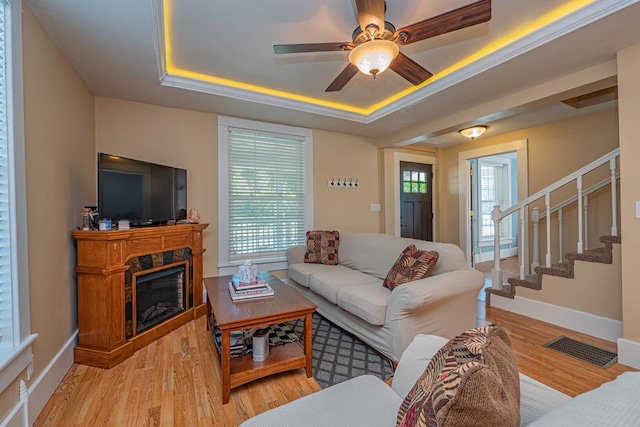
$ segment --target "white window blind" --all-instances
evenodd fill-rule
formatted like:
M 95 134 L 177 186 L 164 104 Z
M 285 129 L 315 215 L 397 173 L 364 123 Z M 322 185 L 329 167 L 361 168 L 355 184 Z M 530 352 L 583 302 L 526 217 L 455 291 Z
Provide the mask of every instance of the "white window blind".
M 229 261 L 248 259 L 272 258 L 284 255 L 287 248 L 305 243 L 307 200 L 305 196 L 306 183 L 305 138 L 274 133 L 228 127 L 228 184 L 229 188 L 228 203 L 229 216 L 228 227 L 228 253 Z
M 4 2 L 0 2 L 0 334 L 1 338 L 0 347 L 13 347 L 13 320 L 12 267 L 11 236 L 11 219 L 10 212 L 11 208 L 9 170 L 10 147 L 8 142 L 7 113 L 8 98 L 7 87 L 7 57 L 6 34 L 7 14 L 5 9 L 8 7 Z

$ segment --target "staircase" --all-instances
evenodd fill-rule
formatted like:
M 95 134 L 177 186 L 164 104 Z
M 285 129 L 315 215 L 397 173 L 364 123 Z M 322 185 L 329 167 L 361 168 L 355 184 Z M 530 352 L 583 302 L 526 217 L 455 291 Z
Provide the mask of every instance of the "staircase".
M 543 276 L 546 275 L 573 279 L 575 271 L 575 261 L 579 261 L 609 264 L 613 263 L 613 244 L 620 244 L 622 239 L 618 236 L 601 236 L 599 240 L 605 246 L 597 248 L 584 250 L 583 253 L 571 252 L 565 254 L 565 262 L 554 264 L 550 267 L 539 266 L 534 268 L 535 274 L 526 275 L 524 278 L 508 278 L 508 284 L 503 285 L 502 289 L 486 288 L 486 304 L 490 306 L 490 298 L 492 294 L 512 299 L 515 297 L 517 286 L 535 290 L 542 290 Z
M 519 239 L 519 277 L 508 279 L 508 283 L 503 283 L 499 257 L 495 257 L 492 273 L 492 287 L 486 290 L 486 304 L 490 305 L 490 296 L 495 295 L 514 299 L 517 287 L 542 290 L 544 275 L 573 279 L 575 274 L 575 261 L 591 262 L 605 264 L 611 264 L 613 260 L 613 244 L 619 244 L 621 240 L 618 234 L 617 217 L 617 189 L 619 174 L 616 169 L 620 149 L 616 149 L 511 207 L 502 212 L 499 206 L 495 206 L 492 215 L 495 230 L 494 253 L 500 253 L 500 223 L 506 216 L 518 214 L 520 235 Z M 589 195 L 605 187 L 610 187 L 611 197 L 612 222 L 610 235 L 601 236 L 599 240 L 605 246 L 587 250 L 588 245 L 587 232 L 589 224 Z M 558 237 L 559 249 L 558 253 L 563 255 L 563 210 L 577 205 L 577 234 L 576 251 L 565 253 L 556 265 L 551 263 L 551 215 L 557 215 L 558 230 L 553 235 Z M 609 165 L 609 177 L 586 189 L 583 189 L 583 179 L 585 175 L 604 165 Z M 574 181 L 576 194 L 556 205 L 551 207 L 551 194 L 561 188 L 565 189 Z M 546 236 L 546 245 L 545 262 L 543 266 L 539 265 L 540 251 L 540 220 L 545 220 Z M 529 244 L 529 236 L 532 229 L 533 243 Z M 541 213 L 539 206 L 544 201 L 544 208 Z M 531 217 L 531 224 L 527 223 Z

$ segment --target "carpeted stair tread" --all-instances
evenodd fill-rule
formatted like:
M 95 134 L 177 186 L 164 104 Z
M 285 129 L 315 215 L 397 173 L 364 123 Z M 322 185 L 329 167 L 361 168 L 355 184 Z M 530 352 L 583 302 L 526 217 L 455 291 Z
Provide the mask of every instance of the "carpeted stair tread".
M 486 304 L 490 306 L 491 295 L 497 295 L 508 298 L 514 299 L 515 295 L 515 291 L 514 287 L 509 284 L 503 284 L 503 288 L 500 290 L 494 289 L 490 287 L 485 289 L 486 299 Z
M 539 274 L 545 274 L 553 276 L 568 278 L 574 278 L 573 263 L 571 262 L 566 262 L 553 265 L 550 267 L 539 266 L 535 268 L 535 272 Z
M 542 281 L 545 274 L 558 277 L 562 277 L 572 279 L 574 278 L 575 261 L 581 261 L 611 264 L 613 260 L 613 243 L 621 244 L 621 236 L 600 236 L 599 241 L 605 245 L 602 247 L 584 250 L 582 254 L 575 252 L 570 252 L 565 255 L 566 262 L 552 265 L 552 267 L 539 266 L 535 268 L 535 274 L 527 275 L 524 280 L 517 277 L 508 279 L 508 284 L 505 284 L 502 290 L 495 290 L 491 288 L 486 288 L 486 304 L 490 306 L 490 297 L 492 294 L 514 299 L 515 295 L 515 288 L 519 286 L 531 289 L 538 290 L 542 289 Z
M 525 287 L 530 289 L 539 290 L 541 289 L 541 284 L 539 280 L 537 274 L 532 274 L 530 275 L 526 275 L 524 279 L 517 278 L 509 278 L 507 282 L 514 287 L 518 286 Z

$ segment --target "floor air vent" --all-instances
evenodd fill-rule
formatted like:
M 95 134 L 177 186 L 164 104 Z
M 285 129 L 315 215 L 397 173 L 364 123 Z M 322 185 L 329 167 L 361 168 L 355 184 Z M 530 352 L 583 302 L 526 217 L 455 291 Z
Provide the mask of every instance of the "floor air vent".
M 602 368 L 607 369 L 617 361 L 617 354 L 564 336 L 560 336 L 545 344 L 543 346 L 595 365 Z

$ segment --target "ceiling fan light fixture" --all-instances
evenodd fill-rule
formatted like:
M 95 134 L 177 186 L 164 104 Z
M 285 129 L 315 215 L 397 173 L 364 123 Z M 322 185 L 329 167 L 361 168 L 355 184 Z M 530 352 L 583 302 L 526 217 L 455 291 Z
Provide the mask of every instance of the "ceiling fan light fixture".
M 465 137 L 470 139 L 472 140 L 482 135 L 488 128 L 487 126 L 481 125 L 477 125 L 479 126 L 475 126 L 459 130 L 459 133 Z
M 388 40 L 375 39 L 361 44 L 355 47 L 351 52 L 349 56 L 349 61 L 359 69 L 362 73 L 375 76 L 380 73 L 386 70 L 399 53 L 399 48 L 397 44 Z

